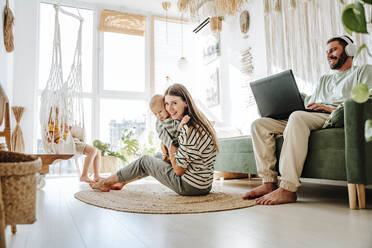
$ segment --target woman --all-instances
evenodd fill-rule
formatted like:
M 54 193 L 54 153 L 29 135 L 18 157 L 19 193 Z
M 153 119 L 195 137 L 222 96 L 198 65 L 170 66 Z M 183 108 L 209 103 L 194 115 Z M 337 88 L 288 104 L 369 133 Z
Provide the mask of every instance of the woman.
M 188 123 L 184 125 L 179 136 L 179 148 L 172 146 L 170 150 L 170 154 L 171 166 L 166 162 L 157 158 L 145 155 L 118 171 L 117 174 L 94 183 L 90 183 L 91 188 L 103 191 L 108 191 L 111 189 L 120 189 L 127 183 L 146 176 L 152 176 L 164 185 L 181 195 L 203 195 L 208 194 L 212 187 L 214 166 L 218 150 L 217 139 L 213 128 L 211 124 L 204 115 L 197 108 L 188 90 L 182 84 L 174 84 L 167 89 L 164 95 L 166 109 L 169 113 L 172 119 L 182 119 L 184 115 L 188 115 L 190 119 Z

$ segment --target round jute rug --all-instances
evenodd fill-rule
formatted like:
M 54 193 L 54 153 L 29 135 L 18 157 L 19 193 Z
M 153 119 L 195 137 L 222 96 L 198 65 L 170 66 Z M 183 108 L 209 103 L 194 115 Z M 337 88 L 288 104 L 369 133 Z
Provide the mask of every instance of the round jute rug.
M 197 213 L 220 211 L 235 209 L 244 208 L 256 205 L 255 200 L 242 200 L 242 191 L 240 193 L 218 185 L 213 187 L 212 191 L 208 195 L 202 196 L 181 196 L 172 191 L 159 183 L 153 183 L 149 184 L 129 184 L 119 191 L 101 192 L 90 190 L 85 190 L 78 192 L 74 195 L 77 199 L 86 203 L 100 207 L 120 211 L 138 213 L 165 214 L 174 214 Z

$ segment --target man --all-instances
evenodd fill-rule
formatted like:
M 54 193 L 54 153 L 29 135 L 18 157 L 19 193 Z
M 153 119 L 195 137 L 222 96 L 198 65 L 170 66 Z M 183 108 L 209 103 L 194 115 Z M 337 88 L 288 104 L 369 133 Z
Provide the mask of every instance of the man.
M 261 118 L 256 120 L 251 127 L 253 145 L 258 174 L 263 178 L 263 184 L 246 193 L 242 199 L 256 199 L 257 204 L 271 205 L 296 202 L 297 198 L 296 192 L 300 184 L 299 180 L 307 154 L 309 137 L 312 130 L 320 129 L 327 119 L 330 113 L 336 109 L 338 105 L 351 97 L 352 88 L 359 83 L 366 83 L 371 90 L 372 86 L 372 65 L 365 65 L 360 67 L 352 66 L 354 56 L 356 52 L 356 48 L 351 38 L 344 36 L 331 38 L 327 43 L 327 57 L 330 68 L 337 71 L 336 73 L 322 76 L 306 108 L 317 110 L 321 110 L 327 113 L 319 113 L 300 111 L 296 111 L 291 114 L 288 120 L 279 120 L 268 118 Z M 279 162 L 279 171 L 281 175 L 281 181 L 279 187 L 277 185 L 277 173 L 274 169 L 276 163 L 275 148 L 275 136 L 283 134 L 284 139 Z

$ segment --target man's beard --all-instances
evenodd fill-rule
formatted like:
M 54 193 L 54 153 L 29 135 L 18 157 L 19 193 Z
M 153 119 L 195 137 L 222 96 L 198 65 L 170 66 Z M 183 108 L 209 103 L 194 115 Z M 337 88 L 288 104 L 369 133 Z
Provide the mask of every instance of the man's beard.
M 333 65 L 331 64 L 330 63 L 330 68 L 333 70 L 337 70 L 341 68 L 345 63 L 348 58 L 348 57 L 345 51 L 343 51 L 343 52 L 339 57 L 337 63 Z M 335 56 L 331 57 L 329 58 L 331 59 L 337 59 L 337 57 L 333 57 Z

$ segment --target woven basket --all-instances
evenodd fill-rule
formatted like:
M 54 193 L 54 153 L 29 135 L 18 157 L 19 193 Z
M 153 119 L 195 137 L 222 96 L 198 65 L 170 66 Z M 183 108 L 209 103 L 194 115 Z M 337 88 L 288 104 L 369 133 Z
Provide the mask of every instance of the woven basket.
M 41 169 L 41 162 L 40 158 L 31 155 L 27 155 L 20 153 L 0 151 L 0 178 L 2 197 L 2 201 L 5 213 L 5 225 L 26 224 L 31 224 L 36 221 L 35 213 L 36 199 L 36 186 L 37 182 L 36 177 L 36 173 Z

